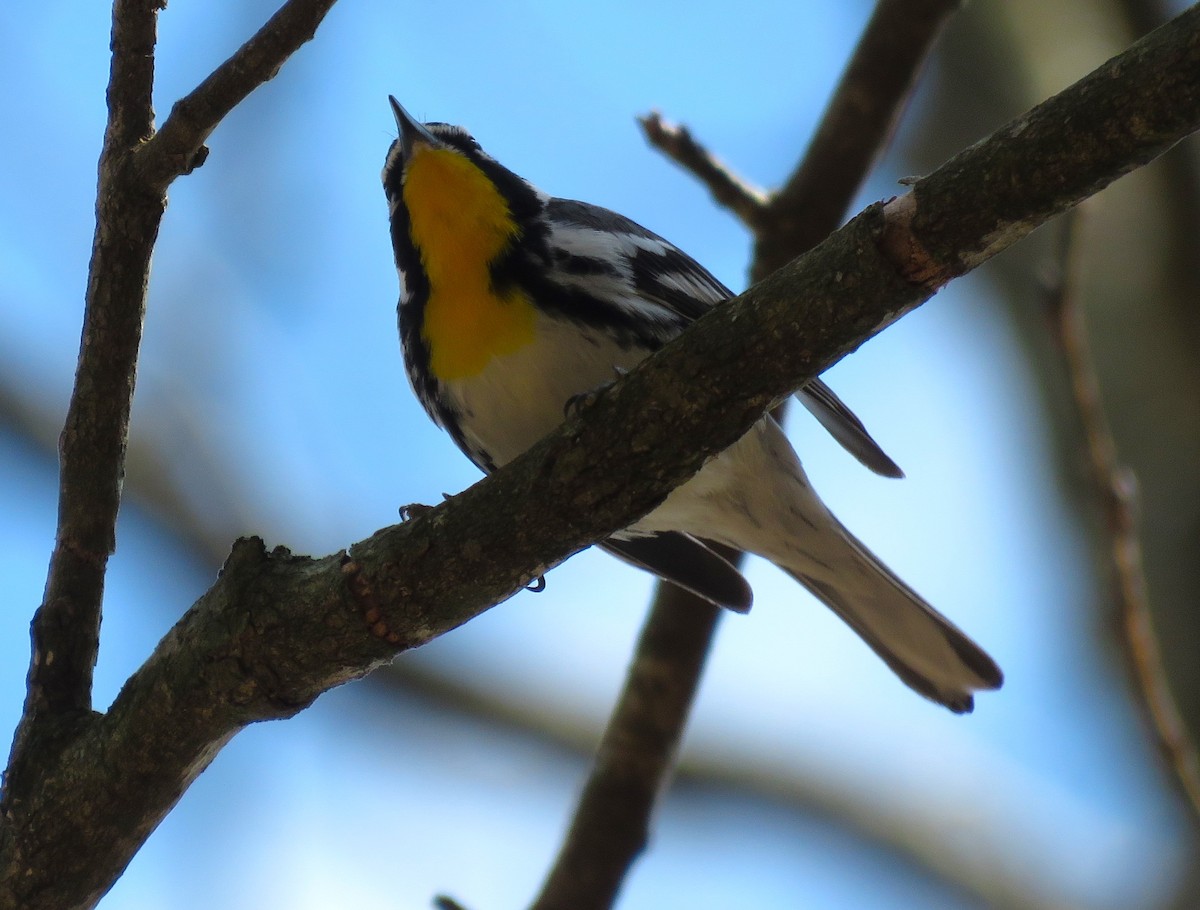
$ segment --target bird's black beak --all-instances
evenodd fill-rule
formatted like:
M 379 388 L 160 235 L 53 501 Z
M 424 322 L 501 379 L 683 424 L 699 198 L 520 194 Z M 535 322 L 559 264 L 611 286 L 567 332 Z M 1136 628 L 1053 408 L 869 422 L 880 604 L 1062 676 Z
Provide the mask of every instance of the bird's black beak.
M 435 147 L 440 144 L 424 125 L 411 116 L 395 98 L 389 95 L 389 99 L 395 119 L 405 159 L 409 157 L 415 144 L 421 142 Z

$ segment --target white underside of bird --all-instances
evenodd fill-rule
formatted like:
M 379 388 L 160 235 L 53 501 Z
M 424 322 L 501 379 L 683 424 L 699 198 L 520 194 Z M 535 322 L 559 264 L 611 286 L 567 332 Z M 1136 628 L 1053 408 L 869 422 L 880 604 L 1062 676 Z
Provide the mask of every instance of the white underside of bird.
M 839 523 L 817 496 L 782 429 L 767 415 L 735 444 L 705 464 L 698 474 L 671 493 L 663 503 L 617 538 L 677 531 L 765 557 L 795 578 L 853 628 L 910 686 L 955 710 L 971 710 L 971 691 L 996 687 L 1000 673 L 990 659 L 947 619 L 936 612 Z M 495 359 L 476 376 L 441 383 L 441 391 L 459 414 L 465 443 L 501 466 L 521 454 L 562 422 L 567 401 L 611 382 L 618 370 L 630 368 L 646 355 L 645 349 L 623 349 L 612 337 L 543 312 L 538 314 L 537 343 Z

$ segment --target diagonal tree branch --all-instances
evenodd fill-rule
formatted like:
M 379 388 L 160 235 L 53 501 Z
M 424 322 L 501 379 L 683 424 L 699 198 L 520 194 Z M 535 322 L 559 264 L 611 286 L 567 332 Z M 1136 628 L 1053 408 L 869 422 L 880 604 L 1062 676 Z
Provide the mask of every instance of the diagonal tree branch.
M 248 722 L 293 715 L 321 692 L 471 619 L 571 554 L 647 513 L 713 454 L 733 443 L 769 407 L 929 297 L 938 285 L 965 272 L 1200 127 L 1200 10 L 1194 7 L 1081 81 L 948 162 L 898 200 L 871 206 L 810 252 L 701 319 L 680 338 L 614 384 L 574 418 L 507 467 L 407 524 L 385 529 L 344 553 L 312 560 L 250 540 L 238 542 L 218 581 L 186 614 L 127 683 L 109 712 L 84 726 L 67 748 L 48 753 L 36 770 L 6 782 L 0 826 L 0 907 L 30 909 L 90 906 L 113 881 L 147 835 L 227 740 Z M 366 618 L 375 617 L 391 631 L 395 644 L 370 634 Z M 797 299 L 811 302 L 802 314 L 794 307 Z

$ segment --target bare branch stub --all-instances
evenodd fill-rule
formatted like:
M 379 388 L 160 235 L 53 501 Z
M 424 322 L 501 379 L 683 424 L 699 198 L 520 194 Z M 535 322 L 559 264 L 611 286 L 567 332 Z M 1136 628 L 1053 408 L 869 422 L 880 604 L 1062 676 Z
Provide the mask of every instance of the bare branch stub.
M 717 202 L 737 216 L 752 233 L 761 226 L 767 201 L 766 194 L 734 173 L 697 141 L 686 127 L 665 121 L 659 112 L 654 111 L 637 119 L 648 142 L 687 171 L 708 188 Z

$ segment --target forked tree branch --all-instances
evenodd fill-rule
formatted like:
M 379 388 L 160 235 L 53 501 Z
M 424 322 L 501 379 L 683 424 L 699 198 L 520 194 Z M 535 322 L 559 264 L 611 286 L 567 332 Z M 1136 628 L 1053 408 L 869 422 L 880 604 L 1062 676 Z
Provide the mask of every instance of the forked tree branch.
M 272 77 L 291 53 L 309 38 L 334 0 L 289 0 L 263 29 L 186 99 L 187 128 L 177 126 L 183 117 L 172 115 L 161 133 L 155 134 L 152 102 L 158 12 L 166 0 L 116 0 L 113 7 L 112 58 L 107 94 L 109 114 L 99 164 L 95 229 L 77 374 L 60 443 L 60 481 L 58 526 L 43 601 L 31 624 L 32 651 L 25 706 L 14 738 L 0 801 L 0 879 L 11 883 L 24 874 L 24 845 L 13 826 L 22 813 L 22 795 L 44 775 L 47 762 L 98 721 L 91 711 L 92 679 L 98 651 L 101 608 L 107 562 L 113 550 L 152 251 L 166 203 L 165 191 L 170 182 L 203 160 L 202 143 L 223 115 L 257 86 Z M 0 884 L 0 907 L 9 906 L 10 885 Z
M 291 0 L 252 38 L 178 105 L 161 132 L 154 134 L 152 97 L 157 13 L 163 0 L 119 0 L 114 4 L 108 123 L 100 159 L 96 226 L 77 375 L 60 444 L 61 467 L 59 524 L 43 604 L 33 623 L 34 652 L 29 675 L 29 694 L 15 753 L 44 717 L 48 726 L 91 708 L 91 679 L 96 656 L 105 568 L 115 545 L 115 529 L 152 251 L 163 212 L 167 185 L 202 161 L 204 140 L 232 107 L 273 75 L 300 45 L 310 39 L 334 0 Z
M 647 513 L 712 455 L 730 446 L 768 408 L 929 297 L 944 282 L 962 274 L 1113 180 L 1149 160 L 1200 126 L 1200 10 L 1191 9 L 1081 81 L 958 156 L 897 200 L 871 207 L 805 255 L 701 319 L 677 340 L 639 366 L 530 451 L 488 478 L 408 523 L 385 529 L 346 552 L 315 560 L 267 550 L 256 540 L 239 541 L 214 586 L 188 611 L 126 685 L 108 713 L 82 725 L 67 747 L 45 753 L 35 772 L 7 782 L 0 825 L 0 907 L 28 910 L 89 906 L 117 876 L 144 839 L 225 742 L 248 722 L 293 715 L 319 694 L 471 619 L 584 546 L 611 534 Z M 395 634 L 395 645 L 371 635 L 364 617 L 376 616 Z M 810 302 L 801 314 L 795 300 Z
M 669 779 L 721 614 L 706 602 L 670 585 L 659 583 L 622 692 L 607 726 L 566 838 L 534 905 L 537 910 L 576 910 L 611 907 L 627 872 L 646 844 L 652 813 Z M 768 197 L 729 170 L 684 127 L 666 123 L 656 112 L 638 120 L 648 141 L 699 180 L 754 233 L 756 253 L 750 273 L 762 276 L 804 251 L 837 227 L 897 120 L 941 25 L 959 4 L 945 0 L 880 0 L 826 109 L 813 142 L 780 192 Z M 672 679 L 658 696 L 644 685 L 646 676 Z M 902 52 L 880 52 L 898 38 L 908 42 Z M 816 177 L 825 165 L 829 174 Z M 691 627 L 688 636 L 676 631 Z

